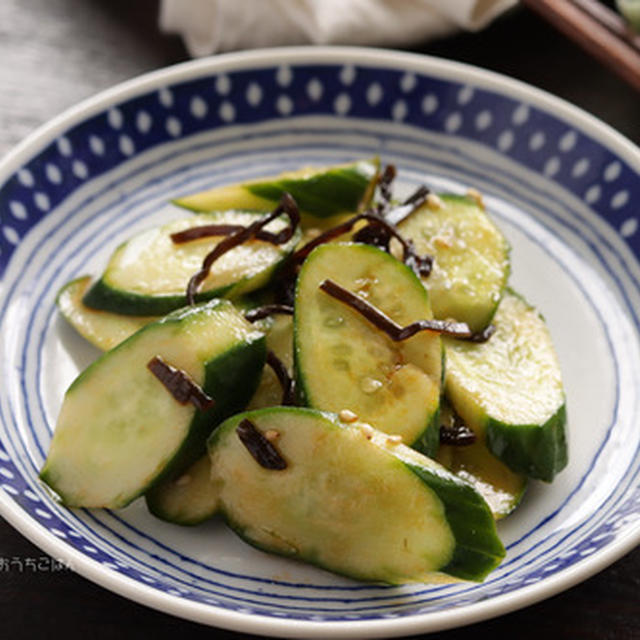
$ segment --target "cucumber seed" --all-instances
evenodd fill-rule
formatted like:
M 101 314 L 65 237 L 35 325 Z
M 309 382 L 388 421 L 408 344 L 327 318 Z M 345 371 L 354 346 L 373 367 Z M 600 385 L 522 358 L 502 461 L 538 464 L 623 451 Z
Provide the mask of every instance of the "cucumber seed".
M 383 385 L 381 381 L 371 377 L 366 376 L 361 379 L 360 384 L 361 390 L 366 394 L 372 394 L 378 391 Z

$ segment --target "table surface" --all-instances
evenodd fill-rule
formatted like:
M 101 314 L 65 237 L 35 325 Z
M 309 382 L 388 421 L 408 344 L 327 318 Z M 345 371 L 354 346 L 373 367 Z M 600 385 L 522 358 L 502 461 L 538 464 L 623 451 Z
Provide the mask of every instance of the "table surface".
M 140 73 L 185 60 L 187 55 L 179 39 L 161 34 L 156 27 L 157 0 L 109 0 L 1 0 L 0 5 L 0 83 L 0 156 L 46 120 L 89 95 Z M 534 15 L 518 9 L 479 34 L 465 34 L 411 48 L 421 52 L 471 63 L 509 75 L 558 95 L 597 116 L 640 145 L 640 96 Z M 6 638 L 48 637 L 53 629 L 68 640 L 89 636 L 94 640 L 118 636 L 123 640 L 151 634 L 159 640 L 187 633 L 191 639 L 211 637 L 212 629 L 139 606 L 68 571 L 38 573 L 11 571 L 0 574 L 0 625 Z M 444 640 L 481 636 L 531 638 L 640 638 L 640 547 L 582 584 L 548 600 L 494 620 L 438 634 Z M 0 558 L 41 558 L 45 555 L 0 518 Z M 215 638 L 238 639 L 248 636 L 215 629 Z

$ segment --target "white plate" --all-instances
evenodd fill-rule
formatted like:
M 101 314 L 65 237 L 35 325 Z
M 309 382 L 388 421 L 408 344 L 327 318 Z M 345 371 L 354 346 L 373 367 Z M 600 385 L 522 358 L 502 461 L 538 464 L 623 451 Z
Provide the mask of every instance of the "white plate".
M 347 48 L 296 48 L 236 54 L 181 65 L 123 84 L 65 113 L 25 141 L 0 166 L 0 259 L 2 298 L 0 309 L 0 348 L 3 384 L 0 393 L 0 513 L 29 539 L 88 578 L 131 599 L 192 620 L 251 633 L 303 637 L 380 637 L 431 631 L 471 623 L 533 603 L 585 579 L 633 548 L 640 539 L 639 444 L 640 343 L 638 325 L 640 282 L 638 217 L 632 204 L 640 201 L 640 151 L 602 123 L 565 103 L 519 83 L 470 67 L 416 55 Z M 60 320 L 53 303 L 57 289 L 70 279 L 85 272 L 98 273 L 112 249 L 134 231 L 176 215 L 167 199 L 205 187 L 268 174 L 306 164 L 327 164 L 375 154 L 398 167 L 402 191 L 424 182 L 434 189 L 464 191 L 469 185 L 480 189 L 491 212 L 512 243 L 512 285 L 543 310 L 558 349 L 568 397 L 570 463 L 552 485 L 532 484 L 520 509 L 498 526 L 509 555 L 484 584 L 377 586 L 360 584 L 256 551 L 233 537 L 219 521 L 187 530 L 154 520 L 139 501 L 121 512 L 66 510 L 53 503 L 37 480 L 65 388 L 97 353 Z

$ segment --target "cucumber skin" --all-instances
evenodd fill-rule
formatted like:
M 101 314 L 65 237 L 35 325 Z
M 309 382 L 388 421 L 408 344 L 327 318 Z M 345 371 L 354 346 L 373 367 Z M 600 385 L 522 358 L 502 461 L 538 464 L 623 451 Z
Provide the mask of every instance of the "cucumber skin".
M 291 193 L 302 212 L 320 218 L 330 217 L 346 211 L 353 212 L 360 210 L 370 195 L 366 193 L 376 172 L 361 162 L 353 166 L 342 168 L 334 168 L 304 180 L 288 179 L 281 179 L 270 182 L 248 184 L 244 187 L 252 194 L 265 199 L 277 202 L 285 192 Z M 331 193 L 331 198 L 327 199 L 327 193 Z
M 429 457 L 434 457 L 439 447 L 440 436 L 439 432 L 440 422 L 440 407 L 438 407 L 432 416 L 431 420 L 417 441 L 408 446 Z
M 124 315 L 153 315 L 162 316 L 187 305 L 186 295 L 180 295 L 150 296 L 114 289 L 101 278 L 92 285 L 83 298 L 83 303 L 92 309 L 115 312 Z M 197 293 L 195 297 L 196 302 L 204 302 L 224 295 L 235 285 L 229 285 L 218 289 Z
M 239 345 L 207 363 L 205 369 L 204 391 L 213 395 L 216 402 L 210 410 L 204 413 L 196 410 L 189 429 L 189 435 L 168 465 L 145 491 L 149 490 L 161 482 L 175 478 L 182 473 L 201 456 L 206 452 L 206 442 L 212 432 L 225 420 L 243 409 L 248 403 L 257 388 L 266 357 L 266 341 L 264 336 L 249 344 Z
M 247 202 L 240 200 L 237 206 L 249 205 L 253 210 L 262 201 L 265 205 L 260 209 L 267 210 L 276 206 L 284 192 L 289 192 L 294 198 L 302 214 L 314 218 L 328 218 L 337 214 L 348 212 L 353 213 L 369 205 L 375 189 L 375 178 L 379 171 L 380 162 L 378 157 L 370 160 L 354 162 L 346 166 L 327 167 L 306 178 L 275 177 L 269 180 L 257 180 L 237 185 L 240 190 L 244 190 L 249 197 Z M 204 213 L 211 210 L 191 204 L 192 195 L 171 201 L 176 205 L 196 213 Z M 327 193 L 331 193 L 331 198 L 327 200 Z
M 505 549 L 497 534 L 496 524 L 490 509 L 484 500 L 473 487 L 444 469 L 442 475 L 414 464 L 399 456 L 396 458 L 420 478 L 430 490 L 435 493 L 444 506 L 446 518 L 455 539 L 453 555 L 446 566 L 437 570 L 452 577 L 476 582 L 480 582 L 499 564 L 506 554 Z M 240 537 L 251 546 L 265 552 L 295 559 L 299 559 L 295 553 L 288 554 L 258 543 L 244 533 L 243 527 L 239 526 L 222 507 L 218 512 L 227 525 Z M 341 423 L 336 414 L 306 407 L 286 408 L 327 419 L 337 428 L 341 428 Z M 209 450 L 216 446 L 225 429 L 226 422 L 213 432 L 206 443 Z M 275 410 L 270 407 L 241 414 L 233 418 L 234 422 L 245 417 L 249 418 Z M 335 569 L 329 569 L 312 558 L 305 558 L 304 562 L 334 573 L 340 573 Z M 487 547 L 483 539 L 490 540 L 489 554 L 477 550 L 478 545 Z M 367 579 L 360 576 L 343 573 L 346 577 L 367 582 Z M 460 501 L 461 493 L 465 501 Z
M 455 482 L 450 479 L 426 472 L 422 467 L 406 463 L 409 468 L 424 481 L 431 490 L 435 492 L 444 506 L 446 519 L 453 533 L 456 542 L 453 555 L 448 564 L 439 571 L 460 579 L 480 582 L 499 564 L 505 555 L 505 549 L 497 535 L 495 521 L 488 505 L 472 486 L 461 480 Z M 481 551 L 477 550 L 479 545 L 485 548 Z
M 558 472 L 566 467 L 568 460 L 567 444 L 565 432 L 566 416 L 566 407 L 564 403 L 553 416 L 542 425 L 507 425 L 491 418 L 487 419 L 486 430 L 487 445 L 491 452 L 503 461 L 513 471 L 550 483 Z

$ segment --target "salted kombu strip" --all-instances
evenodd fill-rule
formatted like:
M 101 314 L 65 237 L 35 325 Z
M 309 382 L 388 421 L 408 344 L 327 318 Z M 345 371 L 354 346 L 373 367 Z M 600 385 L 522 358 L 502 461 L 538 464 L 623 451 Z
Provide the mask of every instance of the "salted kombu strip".
M 206 411 L 214 405 L 214 401 L 186 372 L 171 365 L 166 362 L 159 356 L 156 356 L 147 363 L 147 367 L 164 386 L 179 404 L 185 405 L 190 402 L 195 408 L 201 411 Z
M 247 311 L 244 315 L 245 319 L 250 322 L 254 322 L 275 314 L 289 315 L 293 315 L 294 311 L 293 306 L 282 304 L 267 304 Z
M 326 279 L 318 287 L 329 295 L 349 306 L 356 311 L 377 328 L 384 332 L 394 341 L 403 341 L 422 331 L 430 331 L 458 338 L 470 338 L 473 334 L 466 323 L 431 319 L 418 320 L 404 327 L 399 325 L 376 307 L 357 295 L 339 285 L 332 280 Z
M 379 228 L 378 235 L 389 240 L 385 242 L 386 248 L 391 238 L 397 239 L 403 247 L 403 261 L 421 276 L 428 276 L 431 270 L 433 259 L 429 256 L 418 256 L 415 252 L 412 242 L 405 239 L 392 224 L 374 213 L 368 212 L 363 212 L 334 227 L 327 230 L 296 251 L 290 258 L 290 262 L 296 266 L 301 264 L 315 247 L 328 242 L 352 230 L 356 223 L 361 220 L 366 220 L 370 223 L 364 229 L 370 226 Z M 358 234 L 364 232 L 361 230 L 354 235 L 354 240 L 358 241 Z M 380 247 L 380 242 L 375 243 Z M 374 234 L 370 232 L 370 238 Z
M 283 470 L 287 468 L 287 463 L 275 447 L 255 426 L 249 419 L 243 419 L 238 425 L 236 429 L 237 435 L 248 451 L 257 463 L 264 468 L 270 470 Z
M 206 279 L 215 261 L 232 249 L 253 238 L 269 242 L 276 245 L 288 242 L 293 236 L 300 221 L 300 215 L 296 202 L 290 194 L 284 193 L 278 206 L 268 215 L 245 227 L 240 225 L 204 225 L 176 233 L 171 236 L 173 242 L 178 243 L 187 242 L 209 236 L 226 235 L 204 258 L 201 269 L 190 278 L 186 292 L 187 301 L 191 305 L 195 304 L 195 296 L 201 283 Z M 289 217 L 290 222 L 288 226 L 276 233 L 266 231 L 264 227 L 284 213 Z
M 378 178 L 378 187 L 381 200 L 376 205 L 379 214 L 381 215 L 390 207 L 392 196 L 391 186 L 397 174 L 395 165 L 387 165 Z
M 467 446 L 473 444 L 476 440 L 476 434 L 465 424 L 457 413 L 453 413 L 451 424 L 442 424 L 439 431 L 440 437 L 440 443 L 444 445 L 457 446 Z
M 321 290 L 349 306 L 358 312 L 375 326 L 383 331 L 394 341 L 401 341 L 409 338 L 421 331 L 430 331 L 462 340 L 478 343 L 487 341 L 496 329 L 492 324 L 481 332 L 473 333 L 465 322 L 433 319 L 421 319 L 403 327 L 396 323 L 379 309 L 362 298 L 342 287 L 333 281 L 326 278 L 319 286 Z
M 186 229 L 182 231 L 173 233 L 169 236 L 174 244 L 182 244 L 186 243 L 207 237 L 220 236 L 228 236 L 247 228 L 243 225 L 221 224 L 210 224 L 208 225 L 203 225 Z
M 490 324 L 481 331 L 475 333 L 470 336 L 465 340 L 476 343 L 482 343 L 488 341 L 494 333 L 496 329 L 496 325 Z
M 296 404 L 295 381 L 289 374 L 287 369 L 283 362 L 271 351 L 268 351 L 266 361 L 273 371 L 278 379 L 283 391 L 283 394 L 281 404 L 284 406 L 295 406 Z

